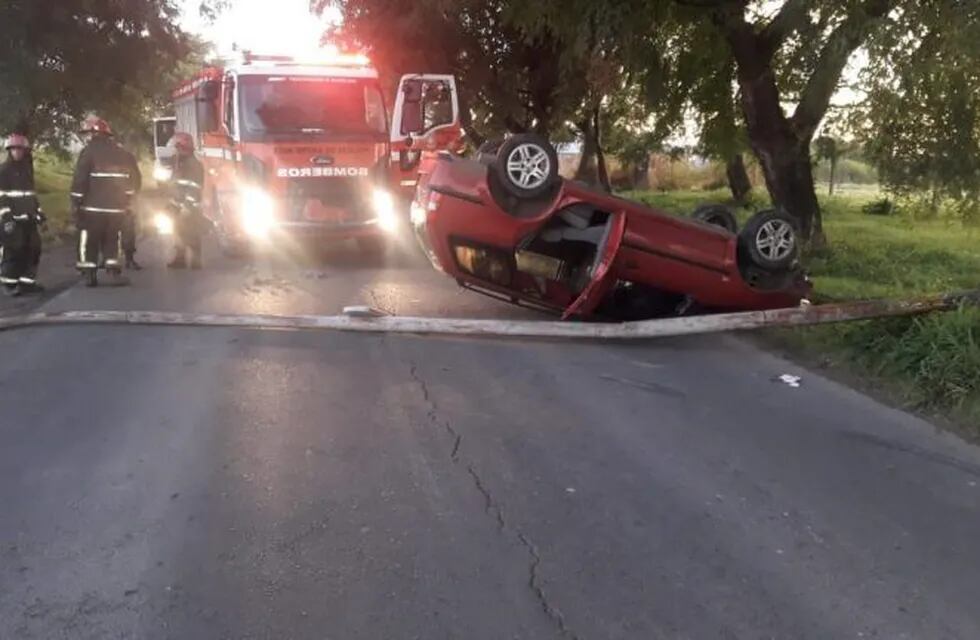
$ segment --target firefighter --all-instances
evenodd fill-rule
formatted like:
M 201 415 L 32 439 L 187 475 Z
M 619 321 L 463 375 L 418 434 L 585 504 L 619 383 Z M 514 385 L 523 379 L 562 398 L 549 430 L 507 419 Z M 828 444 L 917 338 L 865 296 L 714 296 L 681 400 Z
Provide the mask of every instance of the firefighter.
M 166 266 L 170 268 L 184 268 L 188 266 L 188 254 L 190 254 L 190 269 L 201 269 L 201 253 L 203 228 L 205 220 L 201 211 L 202 187 L 204 179 L 204 167 L 195 155 L 195 146 L 192 135 L 180 132 L 175 134 L 171 141 L 176 150 L 174 160 L 170 207 L 174 219 L 175 243 L 173 260 Z
M 93 116 L 86 119 L 80 132 L 89 139 L 78 160 L 71 189 L 72 212 L 79 230 L 78 267 L 88 278 L 88 286 L 97 286 L 97 271 L 101 264 L 116 277 L 117 284 L 127 284 L 121 276 L 122 268 L 124 232 L 133 215 L 133 199 L 141 187 L 142 177 L 134 156 L 113 141 L 113 133 L 109 124 L 100 118 Z
M 42 290 L 36 281 L 37 271 L 41 254 L 41 238 L 39 230 L 45 219 L 35 192 L 33 163 L 30 141 L 24 135 L 14 134 L 7 138 L 4 145 L 9 157 L 0 167 L 0 251 L 2 255 L 0 262 L 0 280 L 6 293 L 14 296 Z

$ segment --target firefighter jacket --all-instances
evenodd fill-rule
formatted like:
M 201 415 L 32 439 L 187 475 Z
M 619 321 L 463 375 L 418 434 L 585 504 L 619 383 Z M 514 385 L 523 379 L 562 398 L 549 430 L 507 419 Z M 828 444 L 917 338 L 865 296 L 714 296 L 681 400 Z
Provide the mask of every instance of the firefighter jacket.
M 179 211 L 184 208 L 195 213 L 199 212 L 201 207 L 204 176 L 204 168 L 200 161 L 193 155 L 181 155 L 176 157 L 171 187 L 171 206 Z
M 71 189 L 71 196 L 73 207 L 82 212 L 94 214 L 126 213 L 131 211 L 133 198 L 142 186 L 142 177 L 134 156 L 106 136 L 96 136 L 83 150 L 77 162 Z
M 32 162 L 29 156 L 23 160 L 17 161 L 11 159 L 0 165 L 0 221 L 39 222 L 43 220 L 43 214 L 35 190 Z

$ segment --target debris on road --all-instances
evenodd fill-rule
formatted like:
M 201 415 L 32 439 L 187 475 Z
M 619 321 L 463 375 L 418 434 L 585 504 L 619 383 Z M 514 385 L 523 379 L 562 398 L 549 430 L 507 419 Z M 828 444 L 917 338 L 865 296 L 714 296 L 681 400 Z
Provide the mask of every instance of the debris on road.
M 348 306 L 343 308 L 343 314 L 348 317 L 355 318 L 376 318 L 388 316 L 389 314 L 381 310 L 367 306 Z
M 800 376 L 796 376 L 788 374 L 783 374 L 775 379 L 780 381 L 791 387 L 796 388 L 800 388 L 802 385 L 802 379 Z

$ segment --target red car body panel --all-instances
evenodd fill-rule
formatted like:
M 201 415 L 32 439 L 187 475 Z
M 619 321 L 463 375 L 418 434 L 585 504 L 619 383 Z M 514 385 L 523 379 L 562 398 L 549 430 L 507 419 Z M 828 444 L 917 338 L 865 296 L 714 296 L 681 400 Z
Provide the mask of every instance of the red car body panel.
M 597 307 L 615 284 L 617 280 L 608 276 L 615 265 L 625 232 L 626 222 L 626 216 L 623 211 L 613 212 L 607 241 L 601 249 L 600 257 L 592 275 L 592 279 L 580 295 L 565 311 L 562 315 L 563 319 L 567 319 L 573 316 L 581 314 L 586 310 L 591 310 Z
M 551 202 L 537 205 L 528 215 L 515 215 L 503 210 L 491 193 L 488 176 L 489 167 L 478 161 L 443 154 L 424 160 L 413 210 L 413 222 L 418 239 L 434 265 L 464 285 L 561 312 L 564 317 L 592 315 L 618 282 L 631 282 L 672 294 L 688 296 L 703 307 L 716 311 L 780 308 L 795 306 L 810 293 L 810 282 L 801 274 L 795 274 L 790 286 L 777 290 L 758 290 L 745 281 L 739 267 L 738 236 L 724 229 L 693 220 L 680 218 L 647 206 L 590 189 L 578 183 L 562 179 Z M 579 202 L 610 214 L 613 229 L 590 284 L 578 295 L 554 281 L 530 291 L 520 277 L 506 285 L 481 278 L 460 267 L 455 250 L 460 241 L 485 247 L 513 256 L 520 243 L 541 230 L 560 211 Z

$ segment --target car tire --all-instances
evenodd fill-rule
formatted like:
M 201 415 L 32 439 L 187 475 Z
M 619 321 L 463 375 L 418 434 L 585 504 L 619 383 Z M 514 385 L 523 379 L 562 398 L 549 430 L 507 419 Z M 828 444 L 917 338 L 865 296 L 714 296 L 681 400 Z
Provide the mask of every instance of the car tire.
M 500 140 L 487 140 L 476 150 L 476 156 L 478 161 L 485 164 L 490 165 L 496 160 L 498 152 L 503 142 Z
M 765 210 L 756 214 L 747 222 L 740 235 L 740 244 L 753 265 L 770 272 L 786 270 L 794 266 L 798 260 L 800 251 L 800 241 L 795 219 L 783 210 Z
M 696 220 L 725 229 L 733 234 L 738 232 L 738 225 L 737 220 L 732 210 L 727 206 L 720 204 L 705 204 L 697 207 L 691 217 Z
M 493 163 L 493 169 L 500 181 L 502 187 L 510 194 L 521 199 L 534 199 L 547 194 L 558 181 L 558 156 L 553 146 L 542 136 L 535 134 L 518 134 L 509 138 L 500 145 Z

